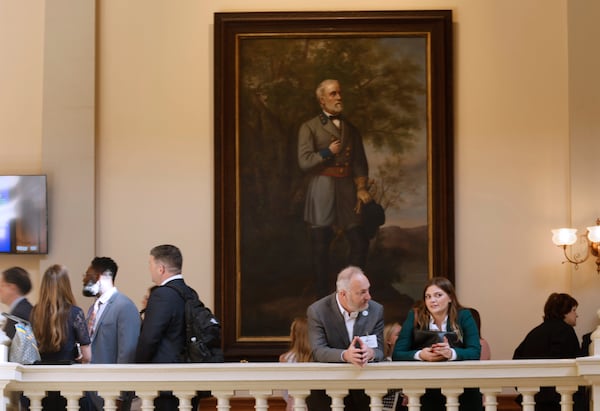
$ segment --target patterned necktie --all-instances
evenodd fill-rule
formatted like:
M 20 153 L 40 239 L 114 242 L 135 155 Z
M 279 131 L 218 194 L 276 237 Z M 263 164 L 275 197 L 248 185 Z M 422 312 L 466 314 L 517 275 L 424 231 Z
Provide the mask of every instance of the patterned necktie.
M 100 306 L 102 303 L 99 299 L 94 305 L 93 311 L 92 312 L 88 319 L 88 330 L 90 337 L 93 335 L 95 328 L 96 319 Z

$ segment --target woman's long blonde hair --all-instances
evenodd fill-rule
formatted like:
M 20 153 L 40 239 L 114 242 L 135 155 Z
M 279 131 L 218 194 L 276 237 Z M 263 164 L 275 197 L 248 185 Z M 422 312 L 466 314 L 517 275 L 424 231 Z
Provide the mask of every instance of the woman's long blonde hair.
M 31 322 L 40 352 L 55 352 L 59 351 L 68 338 L 68 330 L 67 326 L 71 308 L 75 304 L 75 300 L 71 287 L 67 268 L 61 265 L 56 264 L 49 267 L 45 272 L 42 278 L 38 303 L 33 307 L 31 315 Z
M 458 324 L 458 311 L 463 308 L 457 298 L 453 285 L 449 279 L 445 277 L 433 277 L 428 281 L 423 290 L 422 300 L 415 306 L 415 328 L 426 330 L 429 326 L 430 320 L 430 314 L 425 304 L 425 296 L 427 289 L 431 286 L 436 286 L 443 290 L 449 297 L 451 302 L 448 307 L 448 318 L 447 323 L 449 327 L 448 331 L 453 331 L 457 333 L 458 339 L 462 341 L 462 331 Z
M 304 317 L 298 317 L 293 320 L 290 329 L 290 336 L 291 338 L 289 351 L 295 355 L 296 362 L 308 362 L 312 361 L 312 352 L 308 336 L 308 330 L 307 319 Z
M 398 334 L 394 335 L 396 328 L 398 333 L 401 329 L 401 325 L 397 322 L 392 322 L 394 323 L 389 323 L 384 326 L 383 336 L 384 342 L 384 358 L 391 357 L 394 349 L 394 345 L 393 345 L 391 340 L 395 337 L 397 340 Z

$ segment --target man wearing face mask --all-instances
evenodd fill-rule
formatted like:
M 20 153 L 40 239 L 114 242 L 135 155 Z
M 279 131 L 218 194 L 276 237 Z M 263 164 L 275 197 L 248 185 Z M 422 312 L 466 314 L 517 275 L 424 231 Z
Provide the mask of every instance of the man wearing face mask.
M 94 304 L 90 308 L 86 317 L 91 340 L 92 364 L 134 363 L 141 322 L 138 310 L 132 300 L 118 291 L 114 284 L 118 268 L 116 263 L 110 257 L 96 257 L 92 261 L 84 276 L 83 283 L 83 295 L 96 297 Z M 103 400 L 96 394 L 92 392 L 86 396 L 90 410 L 103 410 Z M 124 411 L 129 410 L 133 396 L 133 392 L 123 392 L 120 399 L 121 403 L 119 410 Z

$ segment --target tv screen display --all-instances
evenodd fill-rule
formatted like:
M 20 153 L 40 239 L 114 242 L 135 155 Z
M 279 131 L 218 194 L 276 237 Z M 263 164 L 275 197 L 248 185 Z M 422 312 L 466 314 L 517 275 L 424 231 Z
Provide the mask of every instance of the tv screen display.
M 19 176 L 0 176 L 0 253 L 21 254 L 48 254 L 48 234 L 47 223 L 48 219 L 47 202 L 47 188 L 45 175 L 23 175 Z

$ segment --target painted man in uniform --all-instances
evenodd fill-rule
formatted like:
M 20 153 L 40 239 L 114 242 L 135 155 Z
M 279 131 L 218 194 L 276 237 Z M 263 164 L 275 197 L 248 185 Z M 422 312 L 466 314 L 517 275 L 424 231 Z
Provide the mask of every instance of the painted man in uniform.
M 343 108 L 340 85 L 337 80 L 328 79 L 321 82 L 315 92 L 321 108 L 321 113 L 300 126 L 298 141 L 298 157 L 300 168 L 311 175 L 306 196 L 304 219 L 310 227 L 314 269 L 317 283 L 317 298 L 322 297 L 333 291 L 333 279 L 329 262 L 329 249 L 334 236 L 334 229 L 343 231 L 349 245 L 349 258 L 344 264 L 365 267 L 369 241 L 361 222 L 360 207 L 372 200 L 367 187 L 368 175 L 368 165 L 361 134 L 341 113 Z

